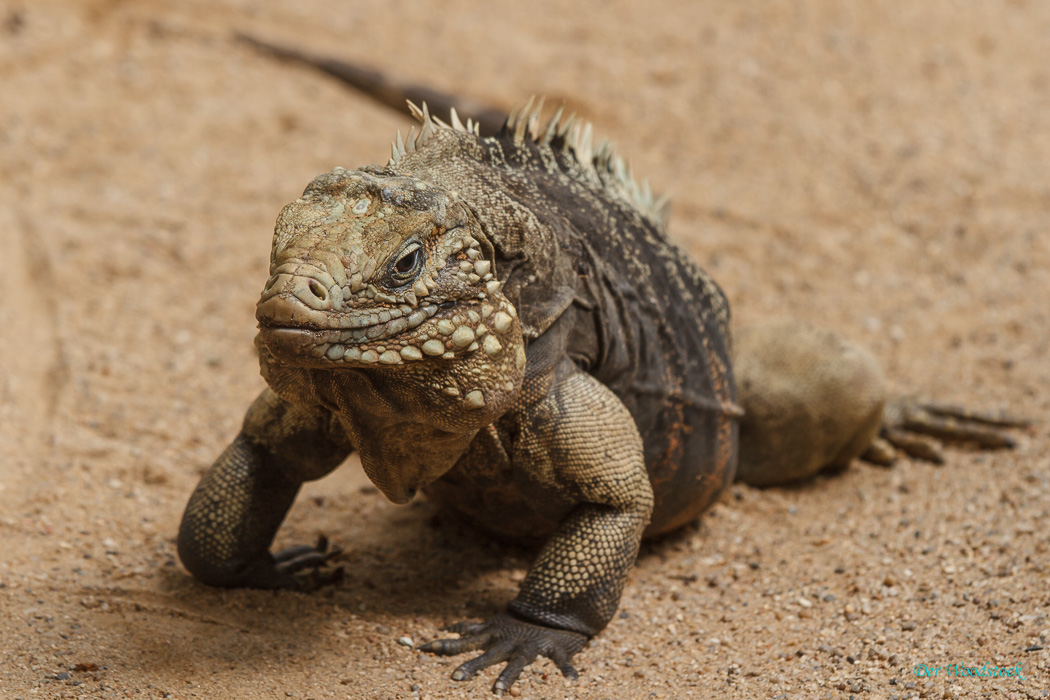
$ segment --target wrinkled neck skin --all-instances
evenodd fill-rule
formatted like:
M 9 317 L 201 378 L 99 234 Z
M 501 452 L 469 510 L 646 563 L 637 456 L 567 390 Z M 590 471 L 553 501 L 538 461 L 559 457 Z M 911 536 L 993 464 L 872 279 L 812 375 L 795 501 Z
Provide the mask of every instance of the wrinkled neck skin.
M 401 504 L 409 502 L 417 492 L 452 468 L 481 428 L 495 421 L 515 403 L 524 371 L 524 342 L 516 317 L 512 328 L 500 336 L 506 350 L 493 359 L 481 349 L 452 360 L 435 360 L 390 368 L 328 369 L 295 367 L 275 359 L 259 341 L 261 372 L 274 392 L 291 403 L 319 403 L 335 412 L 359 453 L 366 475 L 389 500 Z

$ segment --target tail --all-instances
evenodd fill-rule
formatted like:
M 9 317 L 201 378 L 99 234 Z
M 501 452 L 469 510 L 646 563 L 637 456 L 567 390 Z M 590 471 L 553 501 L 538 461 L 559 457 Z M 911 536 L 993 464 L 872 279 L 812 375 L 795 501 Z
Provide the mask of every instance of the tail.
M 270 43 L 239 32 L 236 38 L 261 52 L 280 59 L 299 63 L 327 73 L 368 96 L 377 102 L 399 112 L 403 112 L 407 101 L 419 104 L 426 103 L 432 113 L 447 114 L 454 108 L 460 115 L 471 118 L 480 125 L 480 131 L 483 136 L 498 134 L 507 120 L 506 113 L 474 100 L 455 96 L 423 86 L 395 81 L 379 71 L 335 59 L 317 56 L 292 48 Z

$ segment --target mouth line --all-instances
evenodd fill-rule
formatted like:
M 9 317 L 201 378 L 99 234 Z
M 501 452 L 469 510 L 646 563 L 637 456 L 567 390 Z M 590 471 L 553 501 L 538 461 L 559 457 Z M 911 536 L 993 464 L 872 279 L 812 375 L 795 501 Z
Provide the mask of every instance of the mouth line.
M 310 337 L 315 338 L 318 343 L 342 343 L 357 344 L 385 340 L 417 327 L 437 314 L 442 305 L 436 304 L 429 304 L 412 310 L 408 313 L 401 309 L 386 309 L 366 314 L 351 316 L 333 316 L 331 326 L 323 327 L 306 323 L 302 324 L 276 323 L 261 318 L 258 326 L 262 332 L 280 333 L 288 337 L 297 336 L 301 338 Z
M 399 347 L 384 347 L 385 336 L 378 336 L 372 340 L 354 341 L 355 334 L 359 334 L 360 330 L 320 330 L 298 327 L 260 326 L 261 341 L 275 358 L 291 361 L 310 367 L 331 369 L 342 367 L 350 368 L 357 366 L 402 364 L 408 357 L 402 355 Z M 422 359 L 418 356 L 410 359 Z

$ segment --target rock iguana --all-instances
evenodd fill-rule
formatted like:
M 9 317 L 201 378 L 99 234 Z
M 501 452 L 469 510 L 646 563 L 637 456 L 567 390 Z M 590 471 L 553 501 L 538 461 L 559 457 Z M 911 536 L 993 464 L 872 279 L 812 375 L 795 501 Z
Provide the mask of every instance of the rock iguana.
M 881 372 L 868 354 L 832 336 L 797 323 L 773 324 L 741 333 L 731 348 L 728 305 L 720 287 L 667 236 L 662 209 L 606 141 L 593 146 L 590 126 L 559 112 L 543 124 L 532 104 L 512 112 L 499 134 L 482 138 L 474 121 L 461 122 L 454 110 L 447 124 L 414 107 L 421 129 L 395 141 L 389 163 L 321 174 L 277 218 L 268 279 L 257 306 L 259 359 L 267 387 L 250 408 L 238 436 L 203 477 L 187 505 L 177 541 L 181 561 L 198 580 L 215 586 L 302 589 L 317 583 L 304 572 L 326 562 L 325 543 L 270 554 L 269 547 L 302 482 L 323 477 L 356 450 L 369 478 L 392 502 L 407 503 L 419 490 L 492 533 L 544 542 L 515 599 L 489 621 L 453 625 L 460 638 L 433 641 L 421 648 L 441 655 L 484 650 L 452 673 L 457 681 L 506 661 L 493 689 L 502 694 L 538 655 L 548 656 L 567 676 L 575 676 L 572 657 L 611 620 L 643 537 L 667 532 L 699 517 L 735 477 L 754 484 L 783 483 L 846 464 L 871 446 L 880 430 L 915 452 L 932 444 L 899 432 L 904 424 L 993 446 L 1010 444 L 991 418 L 959 410 L 901 404 L 893 425 L 884 425 L 885 390 Z

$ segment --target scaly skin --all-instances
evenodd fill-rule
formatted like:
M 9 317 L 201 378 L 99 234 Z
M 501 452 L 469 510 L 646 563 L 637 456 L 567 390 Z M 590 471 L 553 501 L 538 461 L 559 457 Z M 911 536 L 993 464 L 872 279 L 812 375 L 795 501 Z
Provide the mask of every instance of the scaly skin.
M 1016 444 L 1004 429 L 1027 426 L 1028 421 L 1015 417 L 972 410 L 914 398 L 888 398 L 883 374 L 871 354 L 834 334 L 795 320 L 779 320 L 741 329 L 734 337 L 733 362 L 738 382 L 738 398 L 746 413 L 741 420 L 738 480 L 759 487 L 802 481 L 822 471 L 842 471 L 856 458 L 887 466 L 895 462 L 898 449 L 912 457 L 940 464 L 945 460 L 939 441 L 971 443 L 985 449 L 1010 448 Z
M 392 501 L 405 504 L 420 490 L 499 535 L 546 541 L 508 609 L 485 622 L 452 626 L 462 638 L 433 641 L 421 648 L 443 654 L 485 650 L 452 673 L 461 680 L 492 664 L 507 662 L 493 689 L 503 693 L 538 655 L 550 656 L 565 675 L 575 675 L 571 658 L 611 620 L 643 535 L 666 532 L 695 518 L 716 499 L 736 473 L 739 417 L 729 345 L 729 308 L 719 288 L 667 238 L 660 211 L 645 188 L 636 185 L 607 143 L 592 149 L 589 126 L 555 116 L 541 135 L 536 114 L 529 107 L 511 116 L 499 137 L 481 139 L 472 123 L 444 125 L 417 110 L 422 132 L 396 141 L 389 164 L 321 175 L 278 217 L 269 276 L 257 307 L 259 364 L 269 386 L 250 408 L 240 434 L 203 478 L 188 503 L 178 538 L 180 558 L 192 574 L 209 585 L 307 589 L 325 581 L 302 571 L 326 563 L 326 543 L 270 554 L 272 540 L 302 482 L 324 476 L 356 449 L 369 478 Z M 753 407 L 753 451 L 743 450 L 742 472 L 756 483 L 779 483 L 847 462 L 870 443 L 879 427 L 884 399 L 878 369 L 829 337 L 799 332 L 793 350 L 819 377 L 794 382 L 803 395 L 763 393 L 787 346 L 760 338 L 741 365 L 744 394 Z M 803 407 L 827 400 L 845 420 L 831 430 L 821 420 L 800 444 L 779 406 L 805 422 Z M 871 394 L 858 403 L 857 382 L 871 384 Z

